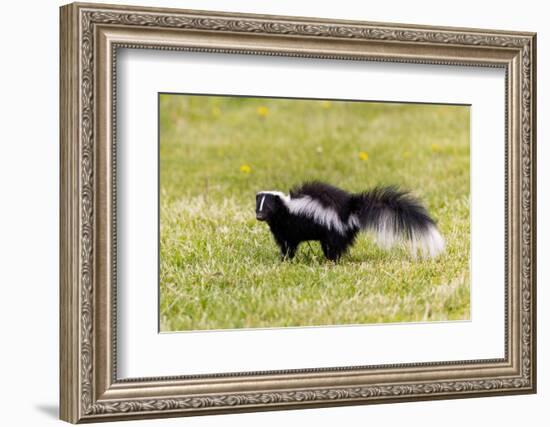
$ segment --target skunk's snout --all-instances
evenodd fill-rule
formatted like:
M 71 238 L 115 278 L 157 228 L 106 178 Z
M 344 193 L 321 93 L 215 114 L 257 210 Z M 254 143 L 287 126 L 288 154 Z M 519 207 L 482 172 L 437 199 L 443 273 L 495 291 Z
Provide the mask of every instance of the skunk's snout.
M 262 212 L 256 212 L 256 219 L 260 221 L 264 221 L 266 219 L 266 215 Z

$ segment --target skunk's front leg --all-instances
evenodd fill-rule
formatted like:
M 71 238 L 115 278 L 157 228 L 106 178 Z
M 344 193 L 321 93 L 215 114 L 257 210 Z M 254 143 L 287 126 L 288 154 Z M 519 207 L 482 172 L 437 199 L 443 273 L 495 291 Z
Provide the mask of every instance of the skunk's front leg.
M 283 260 L 288 259 L 292 259 L 295 255 L 299 242 L 292 241 L 288 241 L 286 233 L 281 232 L 281 228 L 277 225 L 270 224 L 271 231 L 274 238 L 276 242 L 280 249 L 281 255 Z
M 282 259 L 293 259 L 296 253 L 297 247 L 298 246 L 294 244 L 287 241 L 280 241 L 282 242 L 278 242 L 281 252 Z

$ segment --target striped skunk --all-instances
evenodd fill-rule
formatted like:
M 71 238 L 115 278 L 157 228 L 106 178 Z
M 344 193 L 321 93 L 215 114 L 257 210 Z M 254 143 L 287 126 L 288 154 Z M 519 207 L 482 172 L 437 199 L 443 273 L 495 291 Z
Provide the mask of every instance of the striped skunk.
M 401 191 L 396 187 L 378 187 L 362 193 L 352 194 L 331 185 L 319 182 L 308 182 L 291 190 L 288 195 L 278 191 L 261 191 L 256 194 L 256 220 L 267 222 L 283 258 L 293 258 L 300 243 L 304 241 L 320 241 L 323 252 L 327 259 L 337 261 L 353 244 L 360 230 L 375 232 L 377 244 L 386 249 L 400 242 L 407 242 L 413 257 L 419 253 L 423 257 L 435 257 L 444 250 L 445 243 L 434 221 L 419 201 L 407 192 Z

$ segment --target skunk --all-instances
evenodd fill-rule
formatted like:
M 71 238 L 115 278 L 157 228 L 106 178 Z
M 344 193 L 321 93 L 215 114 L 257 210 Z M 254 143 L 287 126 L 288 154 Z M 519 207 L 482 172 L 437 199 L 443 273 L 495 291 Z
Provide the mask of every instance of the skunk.
M 444 250 L 445 243 L 434 221 L 419 201 L 407 192 L 394 187 L 378 187 L 362 193 L 352 194 L 328 184 L 316 181 L 306 183 L 291 190 L 288 195 L 278 191 L 261 191 L 256 194 L 256 220 L 267 222 L 283 258 L 293 258 L 300 243 L 304 241 L 320 241 L 323 252 L 327 259 L 336 261 L 353 245 L 359 231 L 373 231 L 378 245 L 386 249 L 400 242 L 407 242 L 413 257 L 419 253 L 423 257 L 435 257 Z

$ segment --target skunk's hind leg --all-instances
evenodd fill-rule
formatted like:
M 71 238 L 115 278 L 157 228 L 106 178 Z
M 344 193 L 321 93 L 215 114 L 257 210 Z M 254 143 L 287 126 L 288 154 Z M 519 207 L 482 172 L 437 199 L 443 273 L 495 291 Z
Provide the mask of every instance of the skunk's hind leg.
M 326 239 L 321 241 L 321 246 L 324 254 L 326 258 L 332 261 L 338 261 L 346 252 L 349 246 L 354 241 L 344 236 L 330 236 Z
M 321 241 L 321 246 L 324 254 L 326 258 L 332 261 L 337 261 L 342 255 L 344 251 L 340 248 L 337 246 L 333 245 L 330 243 L 325 241 Z

